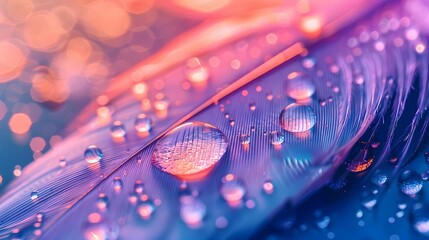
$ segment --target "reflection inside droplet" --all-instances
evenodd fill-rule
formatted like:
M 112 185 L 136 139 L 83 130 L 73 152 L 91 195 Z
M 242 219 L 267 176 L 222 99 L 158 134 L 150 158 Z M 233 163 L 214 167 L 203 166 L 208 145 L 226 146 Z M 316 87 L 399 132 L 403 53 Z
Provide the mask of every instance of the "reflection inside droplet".
M 93 164 L 99 162 L 101 159 L 103 155 L 101 149 L 94 145 L 91 145 L 86 149 L 84 153 L 84 157 L 85 161 L 89 164 Z
M 191 178 L 195 175 L 211 168 L 219 161 L 226 151 L 228 144 L 226 137 L 220 130 L 206 123 L 198 122 L 190 122 L 179 126 L 169 132 L 157 142 L 151 160 L 152 164 L 161 170 L 181 178 Z
M 300 104 L 292 103 L 283 109 L 281 113 L 279 118 L 281 127 L 287 131 L 292 132 L 304 132 L 309 130 L 315 125 L 316 121 L 316 116 L 312 108 L 308 106 Z

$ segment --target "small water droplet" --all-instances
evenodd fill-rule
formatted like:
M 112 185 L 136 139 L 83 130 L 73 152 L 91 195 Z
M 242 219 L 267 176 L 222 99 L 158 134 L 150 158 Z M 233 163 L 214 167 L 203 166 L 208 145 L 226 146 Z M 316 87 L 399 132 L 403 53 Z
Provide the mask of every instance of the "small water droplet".
M 229 120 L 230 126 L 234 126 L 235 124 L 235 120 L 233 119 L 231 119 Z
M 368 209 L 372 209 L 377 203 L 377 199 L 373 196 L 370 195 L 366 197 L 362 200 L 362 205 Z
M 281 132 L 277 131 L 272 131 L 270 134 L 270 138 L 271 144 L 275 145 L 279 145 L 283 143 L 285 138 L 284 139 L 284 135 Z
M 423 182 L 420 176 L 417 172 L 410 170 L 405 170 L 401 175 L 398 181 L 400 190 L 404 193 L 410 196 L 414 196 L 416 194 L 421 190 L 423 186 Z
M 91 145 L 85 150 L 84 154 L 84 158 L 87 163 L 90 164 L 98 163 L 102 158 L 103 154 L 101 150 L 101 149 L 94 145 Z
M 358 218 L 362 218 L 363 216 L 363 211 L 360 209 L 359 209 L 356 214 L 357 219 Z
M 153 152 L 151 161 L 153 165 L 163 171 L 179 177 L 183 177 L 202 172 L 203 171 L 211 169 L 222 157 L 226 151 L 228 146 L 228 142 L 224 134 L 218 129 L 206 123 L 198 122 L 189 122 L 181 125 L 175 128 L 162 137 L 157 143 Z
M 358 154 L 348 163 L 347 168 L 349 171 L 357 173 L 360 172 L 362 172 L 368 169 L 371 165 L 373 163 L 374 157 L 367 157 L 368 150 L 366 148 L 361 150 L 360 150 Z
M 102 194 L 99 194 L 96 205 L 99 210 L 101 211 L 105 211 L 107 208 L 109 204 L 109 202 L 107 196 L 105 194 L 101 193 Z
M 246 145 L 248 145 L 250 142 L 250 138 L 249 134 L 242 134 L 240 138 L 241 142 L 241 144 Z
M 115 177 L 113 181 L 113 188 L 115 192 L 120 192 L 122 188 L 123 184 L 122 180 L 118 177 Z
M 139 114 L 136 119 L 135 122 L 135 128 L 138 133 L 148 133 L 152 128 L 152 119 L 145 116 L 147 115 L 144 114 Z
M 306 99 L 311 97 L 315 92 L 315 85 L 308 79 L 304 76 L 300 75 L 297 75 L 297 76 L 293 78 L 286 81 L 286 94 L 291 98 L 298 100 Z
M 206 212 L 206 206 L 200 201 L 196 199 L 191 199 L 193 200 L 182 204 L 180 210 L 180 214 L 181 218 L 189 227 L 193 228 L 197 228 L 201 226 L 204 216 L 205 218 Z
M 281 127 L 287 131 L 292 132 L 304 132 L 309 130 L 315 125 L 316 121 L 316 116 L 312 108 L 308 106 L 300 104 L 292 103 L 283 109 L 280 115 L 280 123 Z
M 59 161 L 59 166 L 61 167 L 65 167 L 67 164 L 66 160 L 64 159 L 66 158 L 61 158 Z
M 153 212 L 155 211 L 155 207 L 154 203 L 150 200 L 148 200 L 141 203 L 137 206 L 137 210 L 140 217 L 145 220 L 149 220 L 152 216 Z
M 272 182 L 269 180 L 267 180 L 263 185 L 263 189 L 266 194 L 272 194 L 274 190 L 274 186 Z
M 251 103 L 249 104 L 249 108 L 251 111 L 255 111 L 256 110 L 256 106 L 255 103 Z
M 110 131 L 113 138 L 121 138 L 125 136 L 126 132 L 124 127 L 121 121 L 115 121 L 111 127 Z
M 243 183 L 233 175 L 229 174 L 223 179 L 223 183 L 221 187 L 220 192 L 223 197 L 228 203 L 228 204 L 232 206 L 236 206 L 239 205 L 246 192 L 246 190 Z
M 33 201 L 36 201 L 38 198 L 38 191 L 32 191 L 30 195 L 30 199 Z
M 355 77 L 355 83 L 359 85 L 362 85 L 364 82 L 364 77 L 361 75 L 359 75 Z
M 36 216 L 37 223 L 38 221 L 39 223 L 43 221 L 44 215 L 43 213 L 37 213 Z
M 373 183 L 379 186 L 385 185 L 384 184 L 387 180 L 387 174 L 381 170 L 379 169 L 377 169 L 373 174 L 371 180 Z
M 321 217 L 316 220 L 316 225 L 319 227 L 317 228 L 323 229 L 327 228 L 331 220 L 329 216 L 325 216 Z
M 143 192 L 143 183 L 141 181 L 137 180 L 134 185 L 134 192 L 137 194 L 142 194 Z
M 312 58 L 307 58 L 303 59 L 302 64 L 304 67 L 308 69 L 313 68 L 316 63 L 316 62 L 315 58 L 310 57 Z
M 117 226 L 110 223 L 103 221 L 99 221 L 101 222 L 93 223 L 88 223 L 84 226 L 83 235 L 84 239 L 89 240 L 114 240 L 118 239 L 119 235 L 119 229 Z
M 272 101 L 273 100 L 273 96 L 272 92 L 268 92 L 267 91 L 266 98 L 268 101 Z
M 187 65 L 186 76 L 189 81 L 193 84 L 205 84 L 209 78 L 209 74 L 208 70 L 201 62 L 198 58 L 192 58 L 187 61 Z

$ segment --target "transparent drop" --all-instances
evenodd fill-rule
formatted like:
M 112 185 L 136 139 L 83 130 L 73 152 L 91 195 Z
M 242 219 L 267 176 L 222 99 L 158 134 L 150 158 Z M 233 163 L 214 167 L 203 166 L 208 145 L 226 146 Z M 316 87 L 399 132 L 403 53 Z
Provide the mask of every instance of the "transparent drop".
M 256 106 L 255 103 L 251 103 L 249 104 L 249 108 L 251 111 L 255 111 L 256 110 Z
M 331 220 L 329 216 L 326 216 L 319 218 L 316 220 L 316 225 L 319 227 L 317 228 L 323 229 L 327 228 Z
M 93 164 L 99 162 L 102 158 L 103 154 L 101 150 L 101 149 L 94 145 L 91 145 L 86 149 L 84 153 L 84 157 L 85 161 L 89 164 Z
M 36 191 L 32 191 L 30 194 L 30 198 L 32 201 L 36 201 L 38 198 L 38 192 Z
M 207 210 L 206 211 L 206 206 L 200 201 L 196 199 L 191 200 L 193 201 L 189 201 L 181 205 L 180 212 L 181 219 L 190 227 L 193 228 L 197 228 L 201 226 L 204 217 L 205 217 Z
M 115 121 L 111 127 L 110 131 L 113 138 L 120 138 L 124 137 L 126 133 L 125 128 L 122 123 L 123 122 L 117 121 Z
M 143 114 L 139 114 L 135 121 L 135 128 L 138 133 L 148 133 L 152 128 L 152 119 L 145 116 L 147 115 Z
M 215 165 L 222 157 L 226 151 L 228 146 L 228 142 L 224 134 L 218 129 L 206 123 L 198 122 L 189 122 L 181 125 L 175 128 L 162 137 L 157 143 L 153 152 L 151 160 L 152 164 L 161 170 L 176 176 L 185 176 L 195 174 L 209 169 Z
M 120 192 L 123 186 L 123 182 L 122 181 L 119 177 L 115 177 L 113 181 L 113 188 L 115 192 Z
M 99 210 L 101 211 L 105 211 L 107 208 L 109 204 L 109 201 L 106 195 L 104 194 L 99 194 L 96 205 Z
M 316 62 L 315 58 L 306 58 L 302 61 L 302 65 L 306 68 L 308 69 L 313 68 L 316 63 Z
M 67 164 L 66 160 L 63 158 L 62 157 L 59 161 L 59 163 L 58 163 L 60 167 L 65 167 Z
M 284 139 L 284 135 L 280 132 L 278 131 L 274 131 L 270 133 L 270 138 L 271 144 L 275 145 L 279 145 L 283 143 L 285 138 Z
M 114 240 L 118 239 L 119 233 L 119 228 L 116 226 L 112 224 L 107 223 L 103 221 L 99 221 L 101 222 L 93 223 L 88 223 L 84 226 L 83 235 L 84 239 L 89 240 Z
M 373 173 L 371 180 L 373 183 L 379 186 L 380 186 L 384 185 L 388 178 L 386 173 L 381 171 L 382 170 L 378 169 Z
M 272 194 L 274 190 L 274 186 L 272 182 L 269 180 L 267 180 L 263 185 L 263 189 L 266 194 Z
M 243 183 L 233 175 L 229 174 L 225 178 L 221 187 L 220 192 L 223 198 L 231 205 L 237 205 L 239 204 L 246 193 L 246 190 Z
M 250 138 L 249 134 L 242 134 L 240 138 L 241 142 L 241 144 L 246 145 L 248 145 L 250 142 Z
M 425 236 L 429 236 L 429 208 L 426 204 L 420 203 L 416 203 L 413 207 L 413 208 L 410 215 L 410 219 L 413 226 L 416 231 L 421 234 Z
M 186 76 L 189 81 L 194 84 L 202 84 L 206 83 L 209 77 L 209 73 L 208 70 L 201 62 L 198 58 L 192 58 L 187 61 L 187 65 Z
M 310 80 L 303 76 L 297 76 L 297 77 L 290 79 L 286 81 L 286 95 L 293 99 L 300 100 L 310 98 L 315 92 L 315 85 Z
M 142 182 L 138 180 L 138 181 L 135 182 L 134 187 L 134 192 L 137 194 L 142 194 L 143 192 L 143 184 Z
M 304 132 L 309 130 L 315 125 L 316 121 L 316 116 L 312 108 L 308 106 L 300 104 L 292 103 L 283 109 L 281 113 L 279 118 L 281 127 L 285 130 L 291 132 Z
M 152 215 L 155 210 L 155 206 L 151 200 L 149 200 L 144 202 L 143 202 L 138 205 L 137 208 L 138 213 L 141 218 L 145 220 L 149 220 L 152 216 Z
M 368 209 L 372 209 L 377 203 L 377 199 L 372 196 L 368 196 L 362 200 L 362 205 Z
M 416 172 L 411 170 L 405 170 L 401 175 L 398 181 L 400 190 L 404 193 L 410 196 L 414 196 L 416 194 L 421 190 L 423 186 L 423 182 L 420 175 Z

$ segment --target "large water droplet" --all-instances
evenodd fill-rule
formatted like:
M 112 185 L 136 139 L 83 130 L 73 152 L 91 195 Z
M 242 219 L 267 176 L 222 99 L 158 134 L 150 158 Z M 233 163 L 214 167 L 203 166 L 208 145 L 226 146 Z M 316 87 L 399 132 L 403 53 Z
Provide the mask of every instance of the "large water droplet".
M 315 92 L 315 85 L 308 79 L 305 76 L 299 75 L 295 77 L 286 81 L 286 94 L 291 98 L 298 100 L 306 99 L 311 97 Z
M 138 133 L 148 133 L 152 128 L 152 119 L 147 117 L 145 114 L 139 114 L 135 121 L 135 128 Z
M 84 153 L 84 157 L 85 161 L 89 164 L 93 164 L 99 162 L 101 159 L 103 155 L 101 149 L 94 145 L 91 145 L 86 149 Z
M 312 108 L 308 106 L 300 104 L 292 103 L 283 109 L 281 113 L 279 118 L 281 127 L 287 131 L 292 132 L 304 132 L 309 130 L 315 125 L 316 121 L 316 116 Z
M 113 138 L 121 138 L 125 136 L 126 132 L 124 127 L 121 121 L 115 121 L 111 127 L 111 134 Z
M 193 201 L 186 201 L 188 202 L 182 204 L 181 207 L 180 211 L 180 215 L 182 219 L 189 227 L 193 228 L 197 228 L 201 226 L 204 216 L 205 218 L 206 212 L 206 206 L 200 201 L 196 199 L 191 200 Z
M 220 192 L 223 197 L 228 203 L 228 204 L 232 206 L 236 206 L 239 205 L 246 192 L 246 190 L 243 183 L 233 175 L 232 174 L 228 174 L 228 175 L 224 177 L 222 186 L 221 187 Z
M 400 190 L 404 193 L 410 196 L 414 196 L 416 194 L 421 190 L 423 186 L 423 182 L 420 176 L 417 172 L 410 170 L 405 170 L 401 175 L 398 181 Z
M 181 125 L 170 131 L 157 142 L 151 160 L 152 164 L 163 171 L 179 177 L 184 177 L 210 170 L 221 158 L 226 151 L 228 144 L 226 137 L 220 130 L 206 123 L 196 122 L 189 122 Z
M 413 206 L 413 208 L 410 217 L 413 226 L 416 231 L 425 236 L 429 236 L 429 207 L 426 205 L 422 203 L 418 203 Z

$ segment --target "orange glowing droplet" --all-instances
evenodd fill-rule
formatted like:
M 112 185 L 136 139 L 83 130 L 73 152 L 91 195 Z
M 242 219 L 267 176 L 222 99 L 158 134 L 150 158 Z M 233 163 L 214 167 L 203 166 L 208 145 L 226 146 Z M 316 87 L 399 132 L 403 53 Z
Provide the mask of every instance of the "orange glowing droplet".
M 147 85 L 143 83 L 138 83 L 134 85 L 133 90 L 133 92 L 136 98 L 137 96 L 138 98 L 146 96 L 147 90 L 148 92 Z
M 29 116 L 23 113 L 16 113 L 10 118 L 9 122 L 9 126 L 12 132 L 16 134 L 24 134 L 28 132 L 32 124 L 32 122 Z
M 24 39 L 29 47 L 42 51 L 49 51 L 55 48 L 60 41 L 63 36 L 65 32 L 60 21 L 57 16 L 50 12 L 46 11 L 40 11 L 32 14 L 29 18 L 27 22 L 25 23 L 23 31 Z
M 26 62 L 26 57 L 23 50 L 19 48 L 16 44 L 9 40 L 0 41 L 0 51 L 1 55 L 0 60 L 0 83 L 9 81 L 15 78 L 20 75 Z
M 106 40 L 118 37 L 126 33 L 129 28 L 131 24 L 131 19 L 127 12 L 126 13 L 123 9 L 112 3 L 103 1 L 93 1 L 85 5 L 85 10 L 83 14 L 83 20 L 82 22 L 87 33 L 92 35 L 96 37 L 101 40 Z

